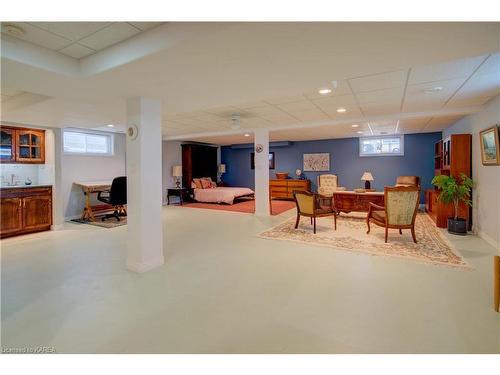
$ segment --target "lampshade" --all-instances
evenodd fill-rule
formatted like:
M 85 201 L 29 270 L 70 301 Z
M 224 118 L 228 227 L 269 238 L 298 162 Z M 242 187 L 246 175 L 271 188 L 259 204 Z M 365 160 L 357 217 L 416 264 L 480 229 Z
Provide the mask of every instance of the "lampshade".
M 371 173 L 369 172 L 364 172 L 364 173 L 361 178 L 362 181 L 374 181 L 374 179 Z
M 218 173 L 226 173 L 226 165 L 224 164 L 219 164 L 218 167 Z
M 175 177 L 181 177 L 182 175 L 182 166 L 177 165 L 172 167 L 172 176 Z

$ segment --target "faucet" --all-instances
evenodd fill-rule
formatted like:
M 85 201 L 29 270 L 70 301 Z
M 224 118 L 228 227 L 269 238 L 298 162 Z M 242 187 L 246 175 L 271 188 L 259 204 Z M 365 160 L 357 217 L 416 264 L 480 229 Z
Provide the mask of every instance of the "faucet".
M 15 174 L 11 174 L 11 178 L 9 182 L 8 183 L 9 186 L 15 186 L 17 185 L 17 181 L 15 181 L 15 180 L 17 176 Z

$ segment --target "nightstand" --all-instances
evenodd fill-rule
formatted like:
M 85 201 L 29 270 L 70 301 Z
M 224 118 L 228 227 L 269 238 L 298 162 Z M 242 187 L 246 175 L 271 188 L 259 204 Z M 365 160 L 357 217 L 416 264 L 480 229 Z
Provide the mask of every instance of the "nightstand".
M 186 196 L 189 200 L 191 193 L 192 195 L 192 189 L 188 188 L 168 188 L 167 191 L 167 204 L 170 205 L 170 197 L 173 196 L 178 196 L 180 200 L 180 205 L 183 205 Z

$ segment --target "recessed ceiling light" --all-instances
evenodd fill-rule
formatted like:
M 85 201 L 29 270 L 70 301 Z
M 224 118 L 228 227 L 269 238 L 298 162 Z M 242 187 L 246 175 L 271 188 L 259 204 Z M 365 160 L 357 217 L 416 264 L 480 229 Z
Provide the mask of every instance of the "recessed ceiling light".
M 317 92 L 322 95 L 326 95 L 332 92 L 332 90 L 327 88 L 322 88 L 324 89 L 321 89 Z
M 352 128 L 356 128 L 360 126 L 358 124 L 354 124 L 350 126 L 352 126 Z
M 358 131 L 355 133 L 359 134 L 363 134 L 363 131 Z
M 109 124 L 105 126 L 112 128 L 115 126 L 112 124 Z
M 429 94 L 431 94 L 442 91 L 443 89 L 443 87 L 441 86 L 437 86 L 429 89 L 424 90 L 424 93 Z
M 338 107 L 336 111 L 339 113 L 345 113 L 347 111 L 346 108 L 342 107 Z
M 249 137 L 251 135 L 247 133 L 243 135 L 246 137 Z

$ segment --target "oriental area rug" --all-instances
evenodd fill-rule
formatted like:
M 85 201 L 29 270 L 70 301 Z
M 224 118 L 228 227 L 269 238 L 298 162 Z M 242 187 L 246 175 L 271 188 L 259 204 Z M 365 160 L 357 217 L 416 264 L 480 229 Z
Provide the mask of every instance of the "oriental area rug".
M 415 230 L 418 243 L 414 243 L 411 236 L 410 230 L 403 230 L 402 236 L 397 229 L 389 229 L 388 243 L 384 243 L 384 228 L 371 224 L 371 232 L 367 235 L 366 213 L 341 214 L 337 219 L 337 230 L 333 230 L 333 217 L 317 218 L 317 233 L 313 235 L 313 230 L 309 217 L 302 217 L 298 229 L 294 229 L 295 217 L 291 218 L 280 224 L 259 234 L 259 238 L 290 241 L 317 246 L 327 247 L 332 249 L 363 253 L 374 255 L 404 258 L 409 260 L 468 269 L 471 269 L 462 256 L 457 252 L 441 230 L 437 228 L 431 218 L 426 213 L 417 213 Z

